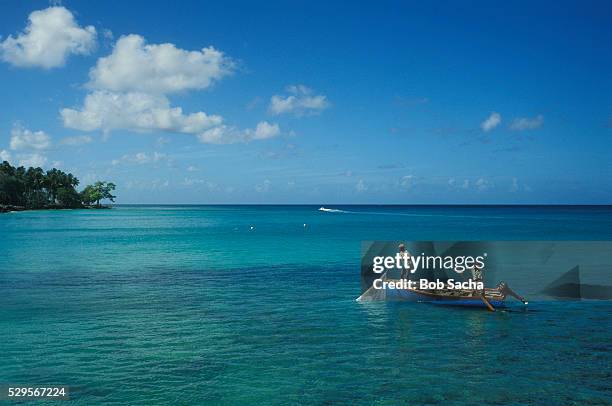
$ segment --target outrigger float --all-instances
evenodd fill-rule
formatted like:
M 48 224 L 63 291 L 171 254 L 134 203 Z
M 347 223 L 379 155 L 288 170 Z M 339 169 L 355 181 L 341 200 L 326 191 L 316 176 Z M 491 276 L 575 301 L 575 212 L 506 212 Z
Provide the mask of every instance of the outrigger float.
M 511 296 L 522 302 L 525 305 L 529 304 L 526 300 L 515 292 L 504 282 L 500 282 L 495 288 L 486 288 L 482 290 L 452 289 L 441 289 L 427 290 L 406 288 L 394 289 L 388 287 L 389 284 L 385 284 L 386 288 L 378 289 L 371 287 L 358 298 L 357 301 L 380 300 L 390 300 L 409 301 L 434 304 L 438 305 L 470 307 L 477 308 L 485 308 L 493 312 L 498 308 L 507 308 L 506 299 Z M 401 283 L 401 279 L 387 279 L 385 275 L 384 279 L 388 282 L 395 282 L 397 286 Z

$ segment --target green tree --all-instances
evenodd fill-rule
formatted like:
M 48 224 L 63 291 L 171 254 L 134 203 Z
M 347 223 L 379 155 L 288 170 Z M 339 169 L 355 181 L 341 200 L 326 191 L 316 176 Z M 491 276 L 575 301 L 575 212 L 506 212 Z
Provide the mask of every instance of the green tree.
M 62 186 L 63 182 L 63 172 L 55 168 L 47 171 L 45 178 L 45 187 L 49 195 L 51 204 L 55 204 L 57 199 L 57 193 L 58 189 Z
M 57 200 L 59 204 L 63 207 L 68 208 L 77 208 L 82 206 L 81 201 L 81 197 L 79 193 L 75 189 L 71 187 L 60 187 L 57 191 Z
M 102 198 L 94 187 L 93 185 L 87 185 L 83 190 L 81 193 L 81 201 L 82 201 L 84 205 L 90 206 L 91 205 Z
M 115 183 L 109 182 L 98 181 L 91 185 L 86 186 L 84 190 L 81 193 L 81 198 L 84 204 L 91 205 L 95 202 L 97 207 L 101 207 L 101 201 L 107 199 L 114 203 L 116 196 L 112 194 L 116 187 Z
M 23 205 L 25 186 L 23 180 L 24 167 L 16 168 L 12 167 L 6 160 L 0 166 L 0 204 L 17 205 Z
M 36 168 L 29 167 L 24 175 L 25 191 L 25 207 L 34 209 L 43 208 L 48 202 L 48 195 L 45 189 L 45 173 L 40 167 Z

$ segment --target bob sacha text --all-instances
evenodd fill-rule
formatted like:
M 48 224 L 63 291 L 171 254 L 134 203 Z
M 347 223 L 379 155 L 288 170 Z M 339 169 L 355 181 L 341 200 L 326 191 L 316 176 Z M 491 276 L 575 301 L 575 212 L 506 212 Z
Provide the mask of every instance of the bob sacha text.
M 401 290 L 408 289 L 431 290 L 449 289 L 450 290 L 484 290 L 484 283 L 479 281 L 474 281 L 470 279 L 466 281 L 456 281 L 453 279 L 449 279 L 446 281 L 442 281 L 438 279 L 431 281 L 425 279 L 421 279 L 417 282 L 416 280 L 400 279 L 401 280 L 388 281 L 380 279 L 375 279 L 372 286 L 377 290 L 384 289 L 396 289 Z

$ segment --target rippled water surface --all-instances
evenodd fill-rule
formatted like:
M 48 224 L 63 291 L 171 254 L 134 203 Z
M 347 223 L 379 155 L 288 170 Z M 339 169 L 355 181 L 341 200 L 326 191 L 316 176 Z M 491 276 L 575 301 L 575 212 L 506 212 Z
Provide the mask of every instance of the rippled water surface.
M 359 253 L 361 240 L 527 239 L 612 240 L 612 210 L 608 208 L 534 208 L 338 207 L 346 212 L 319 212 L 315 206 L 276 206 L 164 207 L 118 207 L 111 210 L 26 212 L 0 215 L 0 333 L 1 337 L 0 384 L 66 384 L 74 387 L 73 401 L 80 404 L 113 403 L 148 404 L 152 403 L 399 404 L 609 404 L 612 400 L 612 304 L 607 301 L 536 301 L 526 310 L 494 313 L 405 303 L 357 303 L 354 299 L 360 294 Z

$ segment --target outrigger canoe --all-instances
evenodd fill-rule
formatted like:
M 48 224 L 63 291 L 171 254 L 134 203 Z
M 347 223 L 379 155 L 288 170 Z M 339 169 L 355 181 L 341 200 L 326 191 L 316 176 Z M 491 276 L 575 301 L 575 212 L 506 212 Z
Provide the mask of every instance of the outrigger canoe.
M 480 308 L 485 308 L 493 312 L 497 308 L 503 308 L 507 307 L 506 300 L 508 296 L 514 297 L 520 301 L 525 305 L 529 304 L 525 299 L 517 294 L 504 282 L 500 282 L 495 288 L 485 288 L 484 291 L 472 290 L 448 289 L 425 290 L 408 288 L 400 289 L 394 289 L 388 288 L 384 289 L 385 299 L 429 303 L 438 305 L 457 306 Z M 388 281 L 400 282 L 400 279 L 385 279 Z

